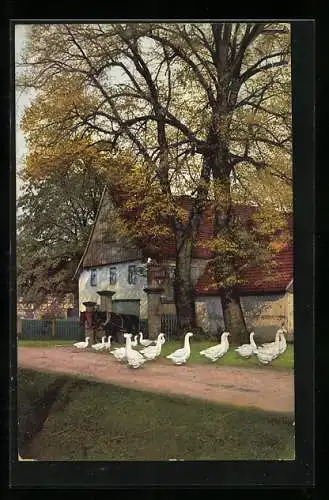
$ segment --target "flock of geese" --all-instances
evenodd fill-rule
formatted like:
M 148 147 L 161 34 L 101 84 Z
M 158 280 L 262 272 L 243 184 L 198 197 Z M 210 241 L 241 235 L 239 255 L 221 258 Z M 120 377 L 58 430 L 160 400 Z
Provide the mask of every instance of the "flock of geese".
M 161 332 L 156 340 L 144 339 L 142 331 L 132 339 L 132 334 L 124 332 L 125 346 L 121 347 L 117 347 L 111 350 L 111 335 L 107 339 L 104 335 L 101 342 L 91 346 L 95 351 L 108 350 L 118 362 L 127 362 L 128 367 L 135 368 L 139 368 L 146 362 L 158 358 L 161 354 L 162 345 L 165 343 L 165 335 Z M 268 364 L 285 352 L 287 345 L 285 334 L 288 332 L 282 327 L 277 330 L 274 342 L 264 344 L 257 346 L 254 340 L 254 332 L 250 332 L 249 344 L 244 344 L 234 349 L 238 356 L 245 358 L 249 358 L 255 355 L 260 363 L 264 364 Z M 200 355 L 204 356 L 213 362 L 215 362 L 229 351 L 229 332 L 223 332 L 221 336 L 221 340 L 219 344 L 200 351 Z M 192 331 L 185 334 L 183 347 L 166 356 L 174 365 L 182 365 L 186 363 L 190 357 L 191 352 L 190 343 L 190 339 L 193 335 Z M 90 347 L 90 337 L 86 337 L 85 341 L 72 344 L 79 349 L 85 349 Z M 140 350 L 133 349 L 139 345 L 144 347 Z
M 153 360 L 159 357 L 161 353 L 161 348 L 165 341 L 165 337 L 163 333 L 159 334 L 156 341 L 143 338 L 143 333 L 139 331 L 139 334 L 134 336 L 134 340 L 132 340 L 132 334 L 128 333 L 124 333 L 124 336 L 126 344 L 122 347 L 117 347 L 111 350 L 111 336 L 108 336 L 107 341 L 104 335 L 101 342 L 91 346 L 95 351 L 108 350 L 113 355 L 115 359 L 122 362 L 126 361 L 128 366 L 134 368 L 139 368 L 147 361 Z M 87 349 L 90 345 L 90 337 L 86 337 L 85 341 L 72 344 L 79 349 Z M 139 351 L 134 349 L 139 344 L 144 348 Z
M 268 364 L 285 352 L 287 345 L 285 335 L 287 332 L 283 327 L 277 330 L 274 342 L 262 344 L 261 346 L 257 346 L 254 340 L 254 332 L 250 333 L 248 344 L 244 344 L 234 349 L 239 356 L 243 358 L 249 358 L 254 355 L 256 355 L 260 363 L 264 364 Z M 221 336 L 221 342 L 217 345 L 204 350 L 199 353 L 214 362 L 218 359 L 226 354 L 229 350 L 229 344 L 228 337 L 230 333 L 225 331 Z

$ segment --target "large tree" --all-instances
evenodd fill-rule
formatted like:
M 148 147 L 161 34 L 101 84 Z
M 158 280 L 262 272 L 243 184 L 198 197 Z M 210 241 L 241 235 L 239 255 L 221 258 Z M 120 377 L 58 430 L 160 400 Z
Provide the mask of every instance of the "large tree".
M 213 270 L 218 287 L 222 290 L 222 304 L 226 328 L 241 339 L 247 334 L 240 303 L 238 289 L 244 269 L 256 263 L 268 263 L 273 246 L 267 243 L 280 226 L 285 226 L 284 213 L 291 205 L 291 121 L 290 90 L 290 43 L 288 26 L 283 24 L 251 23 L 212 23 L 206 25 L 192 24 L 160 25 L 150 28 L 150 36 L 172 52 L 173 56 L 181 62 L 183 77 L 194 81 L 204 98 L 203 103 L 206 107 L 208 119 L 202 135 L 189 125 L 186 137 L 194 135 L 198 140 L 191 140 L 196 152 L 200 153 L 209 166 L 213 180 L 214 214 L 214 239 L 211 245 L 218 255 L 214 260 Z M 267 215 L 267 228 L 263 227 L 269 238 L 264 238 L 259 225 L 257 238 L 253 232 L 245 230 L 245 222 L 238 221 L 234 209 L 237 194 L 241 194 L 241 190 L 249 193 L 244 201 L 264 207 Z M 261 196 L 259 192 L 259 180 L 263 181 Z
M 90 134 L 100 146 L 126 150 L 128 146 L 141 158 L 162 198 L 174 209 L 168 215 L 176 241 L 177 256 L 175 286 L 175 299 L 180 330 L 195 326 L 194 298 L 190 272 L 193 247 L 210 187 L 215 211 L 214 232 L 220 239 L 230 226 L 233 200 L 232 182 L 233 176 L 242 182 L 245 176 L 253 199 L 253 180 L 258 181 L 259 172 L 266 169 L 267 177 L 289 183 L 290 110 L 289 105 L 289 31 L 287 25 L 268 23 L 209 23 L 56 25 L 39 25 L 33 27 L 26 57 L 25 84 L 40 90 L 40 109 L 46 93 L 51 96 L 66 80 L 69 105 L 64 116 L 60 116 L 52 123 L 60 121 L 62 134 Z M 224 316 L 229 329 L 237 332 L 244 329 L 241 310 L 233 285 L 223 291 Z M 179 180 L 189 178 L 185 186 L 194 201 L 186 218 L 179 216 L 173 199 Z M 70 85 L 78 85 L 84 89 L 89 103 L 71 98 Z M 241 314 L 229 314 L 233 307 Z M 280 162 L 276 161 L 276 151 L 280 152 Z M 217 274 L 218 284 L 223 278 Z

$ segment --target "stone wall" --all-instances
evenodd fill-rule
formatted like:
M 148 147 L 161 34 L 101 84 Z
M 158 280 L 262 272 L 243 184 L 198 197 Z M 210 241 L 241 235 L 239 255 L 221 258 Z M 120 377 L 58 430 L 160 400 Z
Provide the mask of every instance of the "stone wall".
M 241 297 L 241 302 L 248 328 L 255 331 L 255 339 L 256 341 L 258 336 L 260 340 L 265 341 L 274 339 L 276 331 L 281 325 L 282 321 L 285 321 L 286 327 L 288 326 L 288 312 L 290 306 L 287 301 L 287 294 L 272 294 L 270 295 L 254 295 Z M 294 332 L 288 328 L 288 339 L 291 340 Z
M 292 341 L 293 335 L 293 294 L 289 293 L 285 294 L 253 295 L 241 297 L 241 304 L 245 317 L 247 328 L 254 331 L 256 335 L 260 340 L 265 341 L 273 339 L 277 330 L 280 326 L 283 320 L 285 320 L 288 333 L 288 339 Z M 224 323 L 220 297 L 204 296 L 198 296 L 196 302 L 196 309 L 198 317 L 198 324 L 206 331 L 212 334 L 216 334 L 219 330 L 224 329 Z

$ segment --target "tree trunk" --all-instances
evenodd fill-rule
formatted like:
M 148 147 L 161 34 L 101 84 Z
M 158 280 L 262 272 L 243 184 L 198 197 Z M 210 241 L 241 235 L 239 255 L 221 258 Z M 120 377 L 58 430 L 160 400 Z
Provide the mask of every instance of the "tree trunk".
M 195 303 L 194 290 L 191 278 L 192 248 L 192 238 L 185 238 L 181 243 L 177 249 L 176 264 L 176 271 L 174 285 L 174 295 L 176 310 L 178 335 L 180 336 L 184 335 L 187 331 L 192 331 L 196 329 L 196 322 Z
M 208 195 L 211 168 L 208 157 L 204 157 L 200 176 L 201 180 L 197 190 L 197 196 L 194 201 L 189 217 L 188 225 L 184 227 L 181 223 L 176 220 L 173 221 L 173 228 L 176 240 L 176 271 L 174 285 L 174 294 L 176 310 L 178 335 L 181 336 L 188 331 L 197 331 L 197 326 L 195 304 L 195 297 L 194 288 L 191 275 L 193 244 L 196 240 L 206 202 Z
M 230 179 L 230 170 L 221 166 L 227 164 L 226 154 L 223 155 L 219 154 L 212 162 L 214 179 L 216 183 L 215 198 L 215 209 L 214 234 L 220 235 L 228 229 L 231 222 L 232 212 L 232 205 Z M 224 320 L 226 330 L 230 332 L 232 342 L 242 343 L 248 339 L 247 331 L 239 296 L 235 287 L 225 289 L 221 297 Z M 221 276 L 216 276 L 219 288 L 221 288 Z M 232 275 L 235 274 L 234 264 L 232 267 Z
M 222 293 L 221 300 L 225 326 L 225 330 L 230 332 L 231 336 L 230 338 L 231 342 L 239 344 L 249 342 L 249 339 L 245 321 L 238 292 L 234 289 L 227 289 Z

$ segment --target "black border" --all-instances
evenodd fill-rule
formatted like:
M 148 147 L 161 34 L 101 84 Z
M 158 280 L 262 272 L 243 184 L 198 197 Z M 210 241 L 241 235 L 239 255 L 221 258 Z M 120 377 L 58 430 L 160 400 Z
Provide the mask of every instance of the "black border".
M 315 64 L 315 24 L 312 20 L 292 21 L 292 58 L 294 162 L 294 277 L 295 331 L 303 332 L 303 338 L 295 336 L 296 435 L 296 461 L 182 462 L 22 462 L 16 461 L 16 380 L 16 343 L 15 326 L 16 322 L 15 233 L 15 141 L 14 47 L 11 43 L 11 77 L 10 90 L 11 112 L 11 193 L 10 216 L 11 242 L 10 267 L 11 335 L 10 350 L 12 383 L 10 389 L 10 429 L 12 437 L 11 445 L 10 488 L 47 488 L 86 489 L 141 487 L 176 488 L 184 487 L 205 488 L 223 487 L 244 488 L 254 486 L 289 488 L 314 486 L 314 166 L 315 128 L 314 124 Z M 10 25 L 12 42 L 14 25 L 24 21 L 12 20 Z M 27 23 L 39 22 L 30 18 Z

